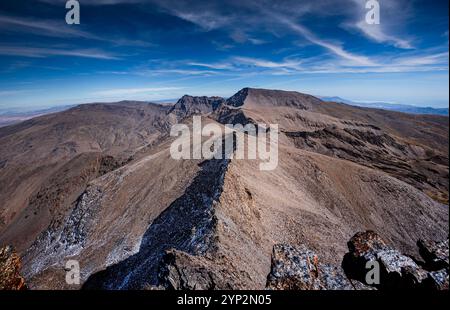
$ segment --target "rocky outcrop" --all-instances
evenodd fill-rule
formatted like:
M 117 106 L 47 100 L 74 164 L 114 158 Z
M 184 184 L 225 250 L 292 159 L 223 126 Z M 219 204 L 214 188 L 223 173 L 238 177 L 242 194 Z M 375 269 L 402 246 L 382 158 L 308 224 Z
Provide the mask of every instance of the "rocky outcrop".
M 320 262 L 318 255 L 304 245 L 294 246 L 287 244 L 277 244 L 273 248 L 270 273 L 267 277 L 266 289 L 273 290 L 377 290 L 408 289 L 449 290 L 448 268 L 432 271 L 426 269 L 435 258 L 424 257 L 425 263 L 419 262 L 411 257 L 407 256 L 392 248 L 376 233 L 372 231 L 356 233 L 348 243 L 349 251 L 345 256 L 341 267 Z M 157 267 L 157 281 L 149 282 L 141 288 L 150 289 L 188 290 L 242 289 L 246 287 L 245 281 L 236 281 L 243 276 L 232 264 L 225 265 L 217 261 L 211 253 L 190 253 L 172 248 L 166 250 Z M 442 260 L 449 259 L 444 255 L 449 251 L 445 247 L 449 241 L 437 242 L 427 242 L 421 241 L 422 246 L 427 248 L 429 252 L 439 256 Z M 368 283 L 366 276 L 373 267 L 367 264 L 375 261 L 379 267 L 378 280 Z M 103 283 L 111 281 L 112 277 L 102 278 Z M 92 279 L 83 288 L 92 288 Z M 153 259 L 151 264 L 147 259 L 146 265 L 156 267 Z M 141 269 L 139 276 L 150 275 Z M 120 272 L 115 270 L 115 277 Z M 131 276 L 126 271 L 124 275 Z M 127 267 L 132 266 L 128 262 Z
M 243 276 L 230 265 L 224 266 L 215 259 L 209 255 L 201 256 L 196 256 L 177 250 L 168 250 L 164 256 L 160 264 L 158 276 L 160 286 L 166 289 L 173 290 L 218 290 L 241 289 L 245 289 L 245 284 L 238 285 L 236 280 Z
M 215 289 L 214 273 L 210 270 L 206 268 L 204 260 L 202 257 L 197 257 L 187 254 L 187 253 L 174 250 L 169 250 L 162 259 L 158 277 L 161 285 L 166 289 L 179 290 L 194 290 L 196 289 L 203 290 Z
M 427 283 L 430 289 L 439 290 L 449 290 L 449 276 L 448 269 L 443 269 L 439 271 L 435 271 L 428 273 L 429 277 Z
M 380 289 L 448 289 L 448 263 L 446 268 L 438 270 L 431 270 L 426 266 L 440 266 L 435 263 L 448 261 L 448 241 L 438 242 L 418 242 L 421 246 L 421 253 L 426 253 L 423 258 L 426 262 L 423 264 L 391 247 L 377 234 L 371 230 L 364 232 L 360 232 L 353 236 L 348 243 L 349 252 L 344 256 L 343 267 L 348 277 L 351 279 L 357 280 Z M 369 283 L 367 277 L 369 272 L 375 265 L 379 266 L 379 279 Z
M 271 271 L 267 280 L 267 288 L 279 290 L 350 290 L 354 288 L 343 272 L 342 268 L 326 264 L 319 263 L 319 258 L 315 253 L 303 246 L 299 247 L 295 247 L 284 244 L 274 245 L 272 257 Z
M 267 278 L 267 289 L 284 290 L 366 290 L 377 289 L 381 290 L 404 289 L 449 290 L 448 257 L 448 241 L 434 242 L 420 240 L 418 243 L 425 262 L 420 262 L 392 248 L 376 233 L 372 231 L 356 233 L 348 243 L 349 252 L 344 256 L 342 267 L 320 263 L 317 255 L 305 246 L 295 246 L 284 244 L 278 244 L 273 247 L 271 270 Z M 429 266 L 440 269 L 430 271 Z
M 249 89 L 250 88 L 244 88 L 238 92 L 234 95 L 226 100 L 226 105 L 228 105 L 234 107 L 238 107 L 243 105 L 248 95 Z
M 26 289 L 25 281 L 23 277 L 20 275 L 21 261 L 19 257 L 15 252 L 11 246 L 7 246 L 0 249 L 0 290 L 22 290 Z
M 179 99 L 169 112 L 173 114 L 180 120 L 186 117 L 194 115 L 211 113 L 219 107 L 226 100 L 220 97 L 208 97 L 204 96 L 200 97 L 186 95 Z
M 446 268 L 447 270 L 449 267 L 449 239 L 439 242 L 420 240 L 417 243 L 421 255 L 425 260 L 428 268 L 432 270 L 438 270 Z

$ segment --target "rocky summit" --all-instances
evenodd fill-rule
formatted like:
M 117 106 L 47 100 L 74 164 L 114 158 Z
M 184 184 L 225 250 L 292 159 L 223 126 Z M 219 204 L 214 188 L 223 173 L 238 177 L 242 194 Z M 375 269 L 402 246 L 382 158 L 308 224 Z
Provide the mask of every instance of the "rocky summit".
M 448 157 L 448 116 L 417 115 L 359 107 L 322 100 L 311 95 L 288 91 L 245 88 L 229 98 L 184 96 L 173 105 L 131 101 L 85 104 L 60 112 L 40 116 L 0 129 L 0 286 L 9 289 L 236 289 L 344 290 L 377 289 L 448 289 Z M 169 151 L 175 138 L 169 134 L 176 123 L 192 129 L 194 116 L 201 117 L 202 124 L 213 124 L 221 128 L 231 124 L 278 124 L 278 166 L 272 171 L 260 171 L 259 160 L 231 158 L 175 160 Z M 69 261 L 79 264 L 79 284 L 66 282 Z M 259 139 L 265 131 L 255 133 Z

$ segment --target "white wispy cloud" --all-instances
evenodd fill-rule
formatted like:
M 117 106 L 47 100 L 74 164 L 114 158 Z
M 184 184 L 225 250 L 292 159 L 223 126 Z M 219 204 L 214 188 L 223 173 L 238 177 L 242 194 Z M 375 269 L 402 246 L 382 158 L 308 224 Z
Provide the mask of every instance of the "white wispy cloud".
M 211 63 L 212 64 L 205 63 L 186 61 L 176 61 L 172 62 L 164 60 L 159 60 L 158 65 L 154 65 L 150 66 L 147 64 L 140 65 L 130 69 L 121 71 L 99 71 L 96 73 L 102 74 L 125 75 L 147 77 L 169 76 L 192 77 L 201 77 L 219 75 L 225 71 L 229 71 L 233 70 L 232 65 Z M 205 68 L 207 69 L 197 69 L 194 67 Z
M 136 75 L 147 76 L 171 75 L 178 75 L 199 76 L 206 76 L 217 75 L 218 73 L 217 71 L 207 70 L 196 70 L 180 68 L 167 67 L 169 68 L 159 67 L 161 68 L 153 69 L 145 69 L 135 70 L 131 72 Z
M 345 50 L 340 42 L 332 42 L 322 38 L 312 32 L 303 25 L 293 21 L 292 16 L 302 15 L 316 9 L 326 7 L 323 1 L 314 2 L 310 1 L 301 4 L 293 2 L 286 6 L 289 8 L 287 13 L 284 6 L 279 6 L 266 2 L 233 2 L 230 4 L 241 5 L 244 7 L 252 6 L 253 10 L 253 15 L 248 15 L 248 13 L 243 13 L 237 8 L 233 14 L 223 14 L 220 9 L 212 4 L 200 10 L 195 10 L 185 5 L 180 5 L 180 2 L 166 1 L 156 1 L 170 13 L 182 19 L 192 22 L 207 31 L 218 29 L 229 31 L 231 39 L 236 42 L 251 42 L 253 38 L 253 44 L 262 44 L 264 42 L 248 35 L 247 31 L 254 31 L 263 28 L 270 29 L 272 25 L 281 26 L 290 31 L 298 34 L 311 43 L 322 47 L 337 56 L 345 59 L 351 62 L 355 65 L 370 66 L 375 64 L 368 56 L 361 55 Z M 242 30 L 244 23 L 246 31 Z M 182 0 L 181 4 L 186 4 Z M 259 17 L 255 18 L 254 14 Z
M 350 0 L 350 8 L 354 9 L 349 11 L 350 14 L 349 21 L 343 23 L 344 28 L 352 28 L 357 30 L 367 38 L 375 42 L 380 43 L 389 44 L 401 49 L 410 49 L 414 48 L 413 44 L 408 36 L 395 34 L 395 31 L 404 26 L 410 14 L 410 1 L 400 0 L 386 0 L 380 1 L 380 24 L 368 24 L 365 19 L 367 11 L 365 7 L 366 1 L 356 0 Z
M 234 69 L 232 68 L 234 67 L 230 64 L 224 63 L 210 63 L 192 62 L 188 62 L 187 65 L 192 66 L 199 67 L 203 67 L 211 69 L 220 70 Z
M 254 58 L 246 57 L 241 57 L 237 56 L 232 59 L 238 64 L 242 64 L 263 68 L 279 69 L 281 68 L 299 70 L 301 69 L 300 64 L 301 66 L 302 61 L 298 60 L 286 60 L 281 62 L 277 62 L 268 60 Z
M 91 58 L 107 60 L 119 60 L 120 58 L 116 55 L 97 49 L 68 49 L 46 48 L 37 47 L 17 46 L 16 45 L 10 46 L 5 45 L 0 47 L 0 55 L 17 56 L 27 57 L 34 58 L 43 58 L 53 56 L 69 56 L 87 58 Z
M 238 56 L 234 56 L 223 62 L 217 63 L 187 62 L 186 65 L 196 67 L 202 67 L 218 71 L 195 71 L 196 74 L 203 74 L 228 75 L 237 74 L 241 75 L 246 71 L 255 71 L 264 70 L 265 73 L 275 75 L 279 75 L 290 74 L 295 71 L 299 71 L 302 69 L 301 65 L 303 61 L 296 59 L 289 59 L 287 58 L 281 61 L 266 60 L 266 59 Z M 182 70 L 181 73 L 190 74 L 192 70 Z M 166 73 L 168 70 L 164 70 Z M 168 72 L 174 71 L 172 70 Z
M 434 54 L 416 55 L 412 56 L 407 56 L 397 57 L 396 61 L 398 65 L 409 66 L 420 66 L 435 65 L 442 64 L 440 65 L 448 64 L 449 54 L 448 50 L 447 52 L 443 52 Z
M 31 91 L 29 90 L 3 90 L 1 91 L 0 92 L 0 96 L 10 96 L 14 95 L 26 93 Z
M 225 16 L 219 16 L 212 14 L 207 13 L 209 12 L 203 12 L 199 14 L 198 13 L 184 12 L 178 12 L 176 15 L 180 18 L 195 24 L 206 30 L 211 30 L 216 29 L 228 24 L 230 19 Z
M 231 32 L 230 37 L 234 42 L 242 44 L 246 43 L 250 43 L 254 45 L 260 45 L 268 43 L 266 41 L 252 36 L 247 33 L 241 29 L 236 29 Z
M 368 62 L 358 62 L 353 58 L 326 59 L 317 56 L 301 58 L 299 54 L 294 54 L 277 61 L 271 59 L 257 58 L 245 56 L 232 56 L 220 62 L 213 62 L 209 63 L 190 60 L 172 62 L 163 60 L 156 61 L 160 65 L 154 69 L 138 68 L 128 71 L 108 72 L 110 74 L 150 76 L 157 76 L 161 75 L 187 77 L 199 77 L 212 76 L 236 78 L 261 74 L 272 75 L 291 75 L 316 73 L 314 74 L 347 73 L 376 73 L 441 71 L 448 70 L 448 52 L 435 52 L 427 50 L 416 52 L 409 52 L 405 55 L 397 54 L 393 56 L 385 55 L 374 57 Z M 192 69 L 190 67 L 206 68 L 206 70 Z
M 386 73 L 444 71 L 448 71 L 448 62 L 449 52 L 440 52 L 434 53 L 427 50 L 408 54 L 409 55 L 383 56 L 375 57 L 369 66 L 357 65 L 351 65 L 346 61 L 340 61 L 318 60 L 314 58 L 307 58 L 300 60 L 285 60 L 280 62 L 276 62 L 269 60 L 244 57 L 233 57 L 229 62 L 234 62 L 237 67 L 241 64 L 247 64 L 259 68 L 273 69 L 264 73 L 275 75 L 289 75 L 307 73 Z
M 32 18 L 27 18 L 15 16 L 0 15 L 0 29 L 5 32 L 18 32 L 37 35 L 37 36 L 41 36 L 61 38 L 79 38 L 107 42 L 115 45 L 126 46 L 149 47 L 155 45 L 150 42 L 139 40 L 134 40 L 122 38 L 110 38 L 105 36 L 97 35 L 93 33 L 81 30 L 79 27 L 72 27 L 66 24 L 64 20 L 48 20 Z
M 302 73 L 328 74 L 331 73 L 394 73 L 415 72 L 448 71 L 448 52 L 445 52 L 430 54 L 429 50 L 404 56 L 381 56 L 376 58 L 375 60 L 377 64 L 372 66 L 349 66 L 343 65 L 338 62 L 334 62 L 322 61 L 305 64 L 305 69 Z
M 88 33 L 73 27 L 69 27 L 64 21 L 42 20 L 38 20 L 34 19 L 19 17 L 8 16 L 4 15 L 0 15 L 0 28 L 4 31 L 19 31 L 37 34 L 46 36 L 63 37 L 72 37 L 93 38 L 97 38 L 89 33 Z
M 386 43 L 394 45 L 396 47 L 404 49 L 412 49 L 413 46 L 410 40 L 400 38 L 389 34 L 384 31 L 382 25 L 369 24 L 365 21 L 360 21 L 355 24 L 355 28 L 359 30 L 370 39 L 376 42 L 381 43 Z
M 303 1 L 289 0 L 283 0 L 281 6 L 276 2 L 261 0 L 257 1 L 251 0 L 227 1 L 226 5 L 218 1 L 201 1 L 167 0 L 92 0 L 86 2 L 85 5 L 104 5 L 127 4 L 152 4 L 157 5 L 168 13 L 196 25 L 205 31 L 220 29 L 228 29 L 232 40 L 239 43 L 248 42 L 254 44 L 262 44 L 266 41 L 247 34 L 261 27 L 270 25 L 273 21 L 259 16 L 256 11 L 260 10 L 278 15 L 281 20 L 294 20 L 307 14 L 332 15 L 332 11 L 339 12 L 342 16 L 346 16 L 347 21 L 342 24 L 346 28 L 356 29 L 370 40 L 379 43 L 385 43 L 404 49 L 409 49 L 413 47 L 411 40 L 403 35 L 394 34 L 395 30 L 409 17 L 410 0 L 384 0 L 380 2 L 382 13 L 382 23 L 378 25 L 368 25 L 365 21 L 365 15 L 367 11 L 365 7 L 366 1 L 362 0 L 343 0 L 339 1 L 321 0 L 307 0 Z M 334 44 L 322 39 L 308 31 L 305 33 L 304 25 L 297 24 L 294 30 L 302 33 L 313 43 L 322 46 L 339 55 L 348 59 L 355 58 L 353 54 L 344 50 L 340 44 Z M 39 0 L 46 3 L 59 4 L 65 2 L 65 0 Z M 365 61 L 361 57 L 356 55 L 356 61 Z M 231 10 L 223 10 L 224 6 L 235 9 Z M 248 14 L 250 9 L 255 15 Z
M 158 94 L 162 92 L 165 92 L 179 90 L 183 88 L 177 87 L 151 87 L 149 88 L 132 88 L 114 89 L 110 89 L 97 91 L 92 93 L 93 96 L 111 97 L 118 96 L 122 96 L 142 94 Z
M 288 26 L 291 30 L 296 32 L 301 35 L 307 40 L 314 44 L 322 47 L 328 50 L 337 56 L 345 59 L 352 62 L 355 65 L 371 66 L 376 64 L 368 57 L 356 54 L 345 50 L 341 45 L 322 39 L 305 27 L 292 21 L 285 17 L 272 14 L 279 22 Z

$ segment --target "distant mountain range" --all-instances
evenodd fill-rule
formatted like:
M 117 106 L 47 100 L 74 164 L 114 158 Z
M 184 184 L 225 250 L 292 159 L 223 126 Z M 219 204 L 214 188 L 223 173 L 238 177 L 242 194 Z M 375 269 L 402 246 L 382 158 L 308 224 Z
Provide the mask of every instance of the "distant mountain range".
M 76 105 L 63 105 L 65 106 L 60 106 L 42 109 L 34 110 L 23 111 L 18 109 L 16 110 L 0 111 L 0 127 L 2 127 L 18 123 L 36 117 L 44 115 L 63 111 L 75 106 Z
M 380 109 L 391 111 L 395 111 L 413 114 L 436 115 L 440 115 L 449 116 L 449 108 L 420 107 L 409 105 L 398 104 L 379 102 L 356 102 L 336 96 L 318 96 L 322 101 L 342 103 L 354 106 L 360 107 Z M 61 112 L 77 105 L 66 105 L 64 106 L 60 106 L 44 109 L 23 111 L 19 110 L 0 111 L 0 127 L 8 126 L 39 116 L 52 113 Z M 152 101 L 154 103 L 170 106 L 177 102 L 177 99 L 168 99 L 164 100 Z
M 323 100 L 333 102 L 343 103 L 355 106 L 370 108 L 374 108 L 407 113 L 416 114 L 441 115 L 449 115 L 449 109 L 447 108 L 417 107 L 417 106 L 389 103 L 381 102 L 357 102 L 345 99 L 337 96 L 331 97 L 319 97 Z

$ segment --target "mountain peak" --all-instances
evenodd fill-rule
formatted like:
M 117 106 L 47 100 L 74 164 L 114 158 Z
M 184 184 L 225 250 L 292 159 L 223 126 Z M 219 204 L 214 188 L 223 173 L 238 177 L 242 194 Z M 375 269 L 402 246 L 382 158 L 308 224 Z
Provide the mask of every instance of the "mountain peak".
M 257 106 L 286 106 L 297 107 L 303 109 L 310 109 L 313 105 L 323 103 L 320 99 L 310 95 L 293 91 L 273 90 L 268 89 L 248 88 L 248 87 L 242 89 L 226 101 L 226 104 L 230 106 L 238 107 L 246 105 Z
M 192 115 L 197 114 L 201 114 L 213 112 L 219 105 L 225 101 L 223 98 L 215 96 L 211 97 L 203 96 L 199 96 L 183 95 L 172 108 L 169 112 L 175 114 L 179 118 L 183 118 Z

